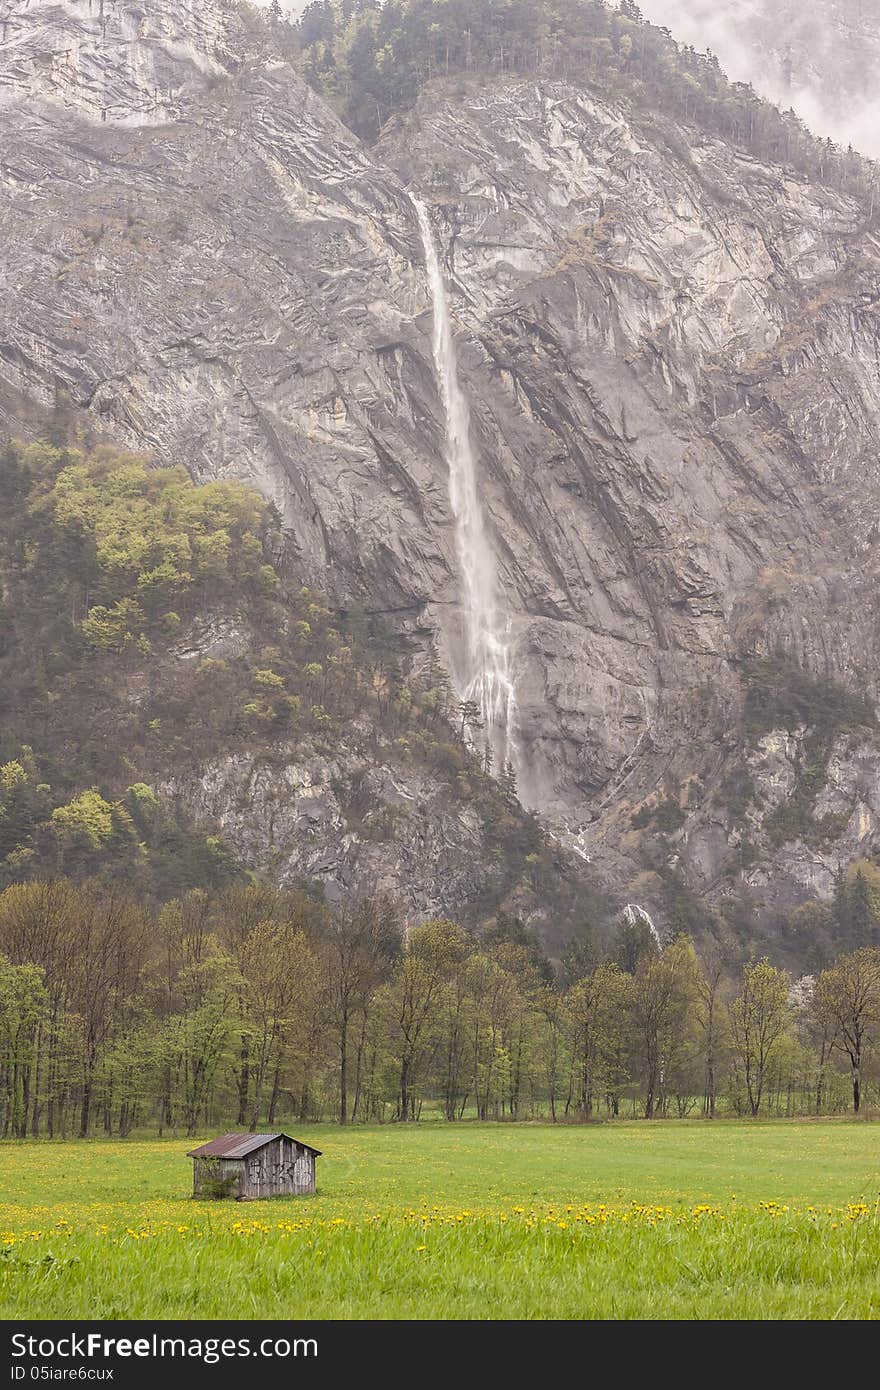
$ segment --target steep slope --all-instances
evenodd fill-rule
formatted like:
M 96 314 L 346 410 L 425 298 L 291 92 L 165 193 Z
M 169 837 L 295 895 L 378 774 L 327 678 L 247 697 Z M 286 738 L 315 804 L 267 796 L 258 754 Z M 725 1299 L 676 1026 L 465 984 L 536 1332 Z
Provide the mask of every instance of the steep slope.
M 0 16 L 4 54 L 2 88 L 7 99 L 23 93 L 71 108 L 89 117 L 127 124 L 159 123 L 173 110 L 175 94 L 195 78 L 221 75 L 236 56 L 227 45 L 226 5 L 201 5 L 198 0 L 164 0 L 148 5 L 108 0 L 6 0 Z
M 880 109 L 876 89 L 876 72 L 880 54 L 880 12 L 871 0 L 816 0 L 807 7 L 798 0 L 727 0 L 722 7 L 712 0 L 643 0 L 641 10 L 653 23 L 669 25 L 679 39 L 713 50 L 733 79 L 754 83 L 758 91 L 772 100 L 794 108 L 819 133 L 876 157 L 880 154 Z
M 431 356 L 431 305 L 411 185 L 426 200 L 444 261 L 500 591 L 513 642 L 523 796 L 606 874 L 608 882 L 677 924 L 682 893 L 719 899 L 741 880 L 767 903 L 829 892 L 837 864 L 873 850 L 880 821 L 871 709 L 850 705 L 844 686 L 876 695 L 875 526 L 880 408 L 877 236 L 858 202 L 707 136 L 560 81 L 480 77 L 433 84 L 369 153 L 231 6 L 164 0 L 147 14 L 130 3 L 33 4 L 8 4 L 0 46 L 0 214 L 8 252 L 1 266 L 0 419 L 22 428 L 32 401 L 47 408 L 63 395 L 111 436 L 204 477 L 243 477 L 277 505 L 298 572 L 345 606 L 357 601 L 388 619 L 417 660 L 433 634 L 455 679 L 461 655 L 461 583 L 444 453 L 444 418 Z M 227 758 L 186 785 L 191 803 L 213 815 L 254 798 L 251 777 Z M 284 765 L 270 777 L 285 798 Z M 254 839 L 240 808 L 241 842 Z
M 644 122 L 561 84 L 512 82 L 425 94 L 414 114 L 384 136 L 380 151 L 406 178 L 431 189 L 447 238 L 450 273 L 468 340 L 468 365 L 508 586 L 521 627 L 519 700 L 536 802 L 590 807 L 584 846 L 600 855 L 613 848 L 651 865 L 651 855 L 634 844 L 631 819 L 657 787 L 689 811 L 672 847 L 694 885 L 711 891 L 745 838 L 777 851 L 747 871 L 750 880 L 772 890 L 784 874 L 827 892 L 834 865 L 876 831 L 875 793 L 850 776 L 823 792 L 823 809 L 847 815 L 843 843 L 780 849 L 724 809 L 722 786 L 746 751 L 740 712 L 748 661 L 783 651 L 822 680 L 835 676 L 876 693 L 875 527 L 864 501 L 874 494 L 880 411 L 876 277 L 880 247 L 859 206 L 710 141 Z M 755 800 L 768 816 L 782 793 L 776 763 L 787 760 L 775 743 L 754 753 Z
M 320 570 L 349 550 L 349 570 L 364 570 L 363 593 L 376 592 L 405 556 L 387 565 L 380 545 L 363 546 L 356 509 L 360 469 L 384 471 L 371 438 L 383 420 L 387 346 L 410 317 L 415 278 L 407 241 L 410 210 L 395 180 L 386 177 L 289 67 L 255 52 L 235 9 L 215 1 L 195 7 L 199 20 L 190 31 L 191 7 L 169 0 L 144 16 L 140 6 L 107 0 L 99 7 L 80 0 L 71 5 L 13 5 L 2 44 L 4 153 L 3 177 L 6 319 L 2 357 L 7 385 L 48 404 L 62 390 L 128 442 L 146 443 L 161 460 L 183 461 L 200 476 L 245 476 L 278 504 L 306 566 Z M 40 55 L 51 50 L 66 58 L 45 100 Z M 398 511 L 405 514 L 417 493 L 399 481 Z M 169 44 L 165 31 L 191 33 L 192 43 Z M 406 531 L 403 515 L 393 537 Z
M 504 913 L 540 924 L 545 942 L 557 950 L 583 908 L 585 878 L 522 812 L 509 788 L 488 778 L 449 723 L 446 692 L 435 668 L 417 680 L 402 680 L 393 651 L 360 615 L 333 614 L 319 594 L 289 575 L 275 519 L 256 494 L 232 482 L 195 487 L 183 469 L 158 469 L 105 445 L 91 451 L 11 444 L 0 452 L 0 814 L 0 885 L 50 872 L 118 877 L 160 902 L 190 887 L 210 890 L 254 867 L 285 887 L 306 883 L 332 901 L 353 890 L 391 893 L 411 920 L 446 912 L 477 925 Z

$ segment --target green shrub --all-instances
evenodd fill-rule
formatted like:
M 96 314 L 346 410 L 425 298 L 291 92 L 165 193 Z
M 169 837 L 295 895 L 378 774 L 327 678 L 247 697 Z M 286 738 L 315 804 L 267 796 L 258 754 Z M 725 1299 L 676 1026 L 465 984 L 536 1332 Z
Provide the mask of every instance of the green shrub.
M 227 1200 L 236 1195 L 239 1184 L 239 1174 L 222 1175 L 218 1160 L 203 1159 L 199 1161 L 201 1168 L 199 1175 L 197 1198 L 205 1200 Z
M 653 805 L 644 806 L 631 817 L 631 824 L 636 830 L 652 827 L 661 833 L 675 833 L 687 820 L 686 812 L 675 797 L 667 796 Z
M 743 720 L 746 733 L 754 741 L 773 730 L 783 728 L 791 732 L 800 727 L 807 727 L 833 737 L 843 732 L 876 727 L 876 710 L 868 697 L 854 692 L 831 677 L 819 677 L 802 668 L 790 654 L 780 650 L 771 656 L 749 662 L 744 670 L 745 692 Z

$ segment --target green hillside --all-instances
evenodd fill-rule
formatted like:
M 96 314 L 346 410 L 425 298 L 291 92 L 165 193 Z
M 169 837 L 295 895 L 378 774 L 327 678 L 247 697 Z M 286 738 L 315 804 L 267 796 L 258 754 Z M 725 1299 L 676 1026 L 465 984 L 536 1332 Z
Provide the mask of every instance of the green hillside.
M 481 817 L 484 855 L 498 866 L 498 900 L 481 905 L 488 916 L 522 876 L 559 902 L 561 889 L 552 872 L 556 858 L 532 818 L 519 808 L 512 784 L 491 779 L 463 742 L 464 724 L 437 661 L 416 677 L 405 675 L 400 646 L 363 612 L 337 610 L 288 570 L 279 518 L 256 494 L 238 482 L 194 483 L 183 469 L 154 469 L 143 459 L 102 444 L 89 448 L 10 442 L 0 454 L 0 492 L 7 501 L 0 526 L 0 798 L 0 884 L 53 873 L 121 873 L 161 900 L 191 887 L 213 888 L 245 871 L 208 825 L 195 829 L 180 808 L 166 802 L 155 790 L 172 775 L 195 777 L 210 758 L 238 749 L 289 761 L 299 753 L 336 753 L 340 743 L 379 764 L 390 762 L 428 776 L 451 807 L 468 806 Z M 362 820 L 371 807 L 355 804 L 355 787 L 347 789 L 352 821 Z M 221 634 L 222 656 L 206 655 Z

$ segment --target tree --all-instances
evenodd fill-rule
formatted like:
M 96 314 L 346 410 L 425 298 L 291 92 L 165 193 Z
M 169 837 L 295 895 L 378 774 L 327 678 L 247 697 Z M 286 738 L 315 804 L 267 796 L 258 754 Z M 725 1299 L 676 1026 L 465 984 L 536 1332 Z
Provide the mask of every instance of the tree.
M 501 1114 L 506 1109 L 512 1118 L 519 1116 L 521 1103 L 532 1079 L 533 1050 L 536 1016 L 536 1003 L 542 986 L 553 978 L 546 959 L 531 932 L 523 928 L 523 940 L 500 940 L 495 952 L 495 959 L 511 983 L 508 1009 L 502 1025 L 501 1046 L 509 1061 L 509 1077 L 507 1085 L 501 1096 Z
M 626 1001 L 630 982 L 615 962 L 602 965 L 580 978 L 569 990 L 565 997 L 565 1011 L 572 1031 L 571 1056 L 580 1114 L 585 1121 L 591 1118 L 598 1095 L 615 1096 L 621 1083 L 620 1070 L 626 1022 Z
M 837 1030 L 836 1020 L 827 1005 L 828 1001 L 821 993 L 817 994 L 817 978 L 808 976 L 799 981 L 803 1006 L 799 1011 L 798 1023 L 812 1049 L 815 1060 L 815 1076 L 814 1107 L 816 1116 L 822 1113 L 826 1087 L 827 1066 L 834 1049 L 834 1041 Z
M 120 1137 L 126 1138 L 148 1109 L 159 1092 L 162 1074 L 161 1061 L 162 1030 L 157 1028 L 155 1019 L 150 1013 L 144 999 L 137 1001 L 124 1029 L 107 1045 L 102 1058 L 99 1076 L 99 1088 L 105 1119 L 105 1133 L 113 1133 L 114 1115 Z
M 78 941 L 78 968 L 70 1005 L 82 1025 L 83 1046 L 80 1136 L 88 1137 L 94 1086 L 104 1049 L 121 1029 L 128 999 L 139 982 L 145 944 L 145 918 L 138 905 L 121 890 L 117 889 L 95 901 L 88 902 L 80 926 Z
M 849 906 L 849 894 L 846 874 L 843 865 L 839 863 L 834 878 L 834 884 L 831 913 L 835 934 L 839 942 L 847 942 L 851 941 Z
M 599 1035 L 602 1083 L 609 1112 L 616 1117 L 619 1113 L 621 1093 L 631 1078 L 630 1055 L 630 1030 L 632 977 L 621 970 L 615 962 L 606 962 L 598 967 L 596 974 L 602 1005 L 602 1017 Z
M 348 1123 L 352 1027 L 357 1019 L 361 1021 L 361 1038 L 365 1037 L 368 1012 L 378 987 L 389 977 L 391 966 L 401 951 L 401 932 L 397 910 L 388 898 L 376 897 L 357 903 L 342 903 L 331 915 L 322 951 L 322 977 L 323 1013 L 332 1034 L 338 1058 L 339 1124 Z
M 555 1122 L 557 1118 L 557 1111 L 565 1054 L 565 1037 L 571 1025 L 565 1000 L 556 989 L 546 985 L 538 992 L 537 1005 L 541 1024 L 538 1045 L 538 1057 L 546 1086 L 551 1118 Z
M 656 955 L 659 949 L 656 937 L 652 929 L 649 917 L 643 910 L 630 905 L 624 912 L 616 929 L 611 948 L 612 957 L 625 973 L 633 974 L 643 958 Z
M 64 1110 L 68 1093 L 67 1066 L 73 1059 L 73 1038 L 70 1019 L 78 949 L 79 889 L 65 879 L 10 886 L 0 897 L 0 949 L 8 955 L 13 964 L 34 964 L 42 970 L 48 997 L 47 1013 L 40 1050 L 37 1055 L 30 1131 L 38 1138 L 44 1113 L 50 1138 L 64 1128 Z
M 469 964 L 475 948 L 473 938 L 462 931 L 461 943 L 452 962 L 441 998 L 440 1040 L 439 1051 L 440 1063 L 439 1078 L 446 1120 L 460 1119 L 465 1108 L 472 1079 L 468 1070 L 470 1027 L 472 1008 L 469 984 Z
M 169 1123 L 175 1128 L 179 1114 L 189 1137 L 195 1134 L 200 1116 L 204 1113 L 221 1063 L 229 1058 L 236 1003 L 241 987 L 241 979 L 235 962 L 212 943 L 199 961 L 184 966 L 173 983 L 179 1007 L 167 1021 L 163 1039 L 165 1062 L 174 1083 L 169 1091 L 170 1107 Z
M 635 1045 L 642 1065 L 645 1088 L 645 1118 L 653 1118 L 662 1092 L 666 1069 L 690 1027 L 696 984 L 695 960 L 689 939 L 681 937 L 661 952 L 642 956 L 635 971 L 630 996 Z
M 417 1086 L 425 1076 L 438 1040 L 443 988 L 456 966 L 468 952 L 468 941 L 461 929 L 449 921 L 430 921 L 410 930 L 407 938 L 405 954 L 383 992 L 381 1014 L 385 1022 L 386 1044 L 396 1063 L 399 1081 L 398 1086 L 397 1113 L 399 1119 L 406 1121 L 416 1118 L 415 1101 Z
M 849 892 L 849 923 L 852 943 L 857 947 L 861 947 L 874 945 L 877 937 L 877 913 L 875 892 L 869 880 L 865 866 L 859 865 L 854 874 Z
M 600 952 L 596 929 L 590 920 L 583 920 L 576 927 L 569 941 L 562 958 L 562 965 L 569 983 L 574 984 L 595 969 L 599 962 Z
M 6 956 L 0 955 L 0 1098 L 2 1106 L 2 1134 L 22 1138 L 27 1135 L 31 1098 L 41 1032 L 47 1016 L 48 998 L 41 968 L 32 964 L 13 965 Z
M 703 952 L 697 976 L 697 998 L 696 1017 L 705 1069 L 703 1112 L 710 1119 L 715 1119 L 720 1054 L 725 1032 L 725 1020 L 721 989 L 724 977 L 724 960 L 721 952 L 713 943 Z
M 459 702 L 457 706 L 457 714 L 460 721 L 459 728 L 460 737 L 466 742 L 471 742 L 474 733 L 483 727 L 482 715 L 479 703 L 469 698 Z
M 504 1031 L 509 1022 L 516 998 L 516 983 L 495 957 L 484 952 L 477 952 L 468 959 L 468 970 L 470 1047 L 469 1052 L 470 1078 L 475 1096 L 478 1120 L 490 1119 L 493 1108 L 498 1111 L 509 1059 L 503 1046 Z
M 752 1116 L 756 1117 L 759 1113 L 769 1066 L 793 1016 L 793 1011 L 789 1002 L 790 982 L 787 973 L 775 967 L 765 958 L 748 964 L 743 968 L 740 992 L 733 1002 L 730 1013 L 735 1062 L 743 1077 Z
M 813 1008 L 819 1027 L 830 1027 L 832 1045 L 845 1054 L 850 1062 L 854 1114 L 859 1114 L 861 1099 L 861 1081 L 865 1051 L 880 1036 L 880 948 L 863 948 L 840 958 L 834 966 L 820 974 L 815 987 Z
M 592 1116 L 601 1055 L 600 1036 L 603 1019 L 601 985 L 595 972 L 581 978 L 569 991 L 566 997 L 567 1013 L 573 1029 L 572 1046 L 572 1059 L 577 1080 L 577 1092 L 581 1117 L 586 1120 Z
M 505 764 L 499 779 L 504 796 L 510 805 L 518 803 L 518 787 L 516 771 L 513 762 L 508 760 Z
M 248 1123 L 252 1131 L 257 1129 L 268 1089 L 267 1122 L 273 1124 L 280 1092 L 283 1069 L 290 1049 L 303 1041 L 303 1025 L 315 1008 L 317 992 L 317 962 L 304 932 L 295 929 L 292 923 L 270 920 L 256 923 L 239 947 L 238 961 L 243 983 L 244 1015 L 240 1029 L 243 1040 L 247 1039 L 247 1053 L 242 1049 L 239 1077 L 239 1123 Z

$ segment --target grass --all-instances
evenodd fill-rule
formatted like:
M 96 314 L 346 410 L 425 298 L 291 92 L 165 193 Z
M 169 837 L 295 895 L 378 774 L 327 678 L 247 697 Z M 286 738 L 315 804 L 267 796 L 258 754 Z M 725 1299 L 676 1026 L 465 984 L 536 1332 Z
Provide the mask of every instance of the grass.
M 349 1318 L 817 1318 L 878 1316 L 880 1132 L 873 1124 L 830 1123 L 671 1123 L 569 1127 L 477 1125 L 304 1130 L 299 1136 L 321 1148 L 318 1197 L 260 1203 L 195 1203 L 189 1197 L 189 1142 L 4 1143 L 0 1148 L 0 1316 L 45 1318 Z

